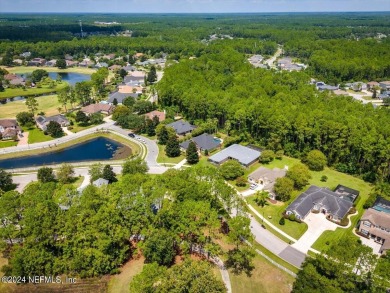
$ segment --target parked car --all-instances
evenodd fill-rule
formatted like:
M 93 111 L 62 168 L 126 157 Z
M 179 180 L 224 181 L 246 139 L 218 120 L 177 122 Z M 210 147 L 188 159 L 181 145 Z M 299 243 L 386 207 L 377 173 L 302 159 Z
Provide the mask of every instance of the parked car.
M 135 138 L 135 134 L 133 133 L 129 133 L 128 136 L 134 138 Z
M 251 190 L 253 190 L 257 188 L 259 186 L 256 184 L 252 184 L 250 187 Z

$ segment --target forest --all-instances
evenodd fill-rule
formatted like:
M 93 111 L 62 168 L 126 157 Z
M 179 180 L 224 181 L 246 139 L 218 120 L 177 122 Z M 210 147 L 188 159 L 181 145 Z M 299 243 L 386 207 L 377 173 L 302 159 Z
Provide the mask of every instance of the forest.
M 90 185 L 79 194 L 73 186 L 60 178 L 56 181 L 51 168 L 42 168 L 38 173 L 38 182 L 31 183 L 22 193 L 15 191 L 6 191 L 0 198 L 0 212 L 7 221 L 3 222 L 0 229 L 1 245 L 10 263 L 2 269 L 6 275 L 30 276 L 35 275 L 59 275 L 63 274 L 85 278 L 117 273 L 121 265 L 132 257 L 140 249 L 148 262 L 156 269 L 156 278 L 160 278 L 162 273 L 171 275 L 168 279 L 180 276 L 180 270 L 189 265 L 192 274 L 207 271 L 207 262 L 195 264 L 188 263 L 178 268 L 174 268 L 176 255 L 186 260 L 190 254 L 197 253 L 206 258 L 225 254 L 216 240 L 221 238 L 221 218 L 223 217 L 231 224 L 227 240 L 234 245 L 234 254 L 247 253 L 248 249 L 242 244 L 241 235 L 246 235 L 250 240 L 249 220 L 240 216 L 230 219 L 229 213 L 233 206 L 241 210 L 243 206 L 234 189 L 227 185 L 214 167 L 196 167 L 181 171 L 171 169 L 162 175 L 156 176 L 146 175 L 147 168 L 144 162 L 138 159 L 125 162 L 122 176 L 118 181 L 111 170 L 110 181 L 114 183 L 100 188 Z M 214 285 L 204 292 L 225 292 L 224 285 L 206 273 L 203 278 Z M 91 178 L 99 177 L 99 163 L 90 167 Z M 161 287 L 172 286 L 172 282 L 163 281 Z M 143 286 L 155 286 L 152 284 L 143 282 Z M 104 177 L 105 171 L 110 166 L 103 168 Z M 137 240 L 143 240 L 136 246 Z M 230 262 L 236 266 L 236 260 Z M 203 284 L 192 284 L 199 287 Z
M 310 150 L 319 149 L 327 156 L 329 165 L 342 172 L 360 175 L 367 181 L 390 180 L 390 119 L 389 110 L 385 108 L 374 109 L 372 105 L 363 105 L 349 97 L 339 97 L 327 92 L 318 92 L 313 85 L 309 85 L 310 77 L 306 73 L 288 72 L 275 72 L 262 69 L 254 69 L 249 64 L 244 62 L 244 56 L 232 50 L 227 50 L 216 43 L 213 48 L 214 53 L 204 55 L 197 59 L 184 61 L 166 69 L 163 78 L 157 86 L 163 107 L 171 107 L 184 114 L 191 122 L 199 119 L 205 121 L 209 118 L 217 118 L 219 127 L 227 132 L 237 142 L 242 141 L 251 142 L 275 151 L 284 150 L 287 155 L 300 158 L 304 157 Z
M 17 56 L 26 51 L 32 51 L 32 57 L 61 58 L 66 54 L 81 56 L 97 53 L 115 53 L 119 56 L 141 51 L 152 56 L 163 52 L 169 54 L 171 59 L 177 60 L 194 56 L 198 57 L 209 52 L 208 42 L 211 35 L 223 36 L 227 35 L 233 38 L 214 41 L 241 53 L 271 55 L 276 51 L 276 44 L 283 45 L 285 54 L 296 58 L 300 61 L 309 64 L 308 73 L 314 77 L 333 84 L 351 81 L 363 81 L 390 79 L 390 40 L 386 37 L 390 32 L 390 18 L 388 13 L 313 13 L 307 14 L 303 13 L 285 14 L 281 13 L 259 14 L 198 14 L 178 15 L 118 14 L 88 14 L 82 15 L 64 14 L 32 15 L 0 14 L 0 55 Z M 114 25 L 97 25 L 94 21 L 114 21 L 118 23 Z M 79 20 L 83 21 L 83 32 L 89 34 L 84 38 L 80 38 Z M 123 37 L 119 33 L 126 30 L 131 31 L 131 37 Z

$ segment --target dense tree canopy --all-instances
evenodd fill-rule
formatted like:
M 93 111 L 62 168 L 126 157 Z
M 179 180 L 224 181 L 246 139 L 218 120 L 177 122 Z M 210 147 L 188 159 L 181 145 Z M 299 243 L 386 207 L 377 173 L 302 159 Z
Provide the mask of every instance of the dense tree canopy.
M 251 139 L 273 150 L 284 149 L 286 155 L 303 158 L 310 150 L 317 149 L 324 153 L 328 160 L 328 164 L 341 171 L 353 174 L 362 174 L 366 179 L 390 178 L 389 164 L 390 160 L 390 117 L 388 109 L 375 109 L 370 105 L 363 105 L 349 97 L 336 97 L 326 93 L 318 93 L 309 82 L 309 77 L 304 73 L 290 72 L 276 72 L 252 68 L 244 62 L 244 56 L 232 50 L 219 48 L 215 43 L 210 50 L 217 51 L 193 60 L 184 60 L 178 64 L 166 68 L 163 79 L 157 85 L 161 102 L 165 106 L 174 106 L 190 120 L 206 120 L 210 118 L 217 118 L 219 128 L 228 128 L 229 135 L 241 139 Z

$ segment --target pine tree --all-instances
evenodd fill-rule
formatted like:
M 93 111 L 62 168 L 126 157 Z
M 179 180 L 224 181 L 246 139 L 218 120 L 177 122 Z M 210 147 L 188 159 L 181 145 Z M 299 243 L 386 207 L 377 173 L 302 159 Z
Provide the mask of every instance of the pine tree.
M 158 135 L 158 143 L 162 145 L 168 144 L 167 143 L 169 138 L 169 134 L 167 129 L 164 125 L 161 129 L 160 133 Z
M 173 135 L 168 139 L 167 144 L 165 150 L 167 156 L 170 157 L 178 157 L 180 154 L 181 153 L 179 143 L 176 137 L 176 135 Z
M 186 158 L 188 163 L 191 164 L 195 164 L 199 162 L 199 157 L 196 145 L 195 144 L 192 140 L 189 144 L 187 151 Z
M 148 72 L 147 81 L 150 83 L 152 83 L 156 81 L 157 80 L 157 76 L 156 69 L 154 66 L 152 66 L 149 73 Z
M 103 179 L 105 179 L 109 181 L 109 183 L 116 182 L 117 180 L 116 175 L 113 170 L 113 168 L 109 165 L 105 165 L 103 169 L 103 171 L 102 175 Z

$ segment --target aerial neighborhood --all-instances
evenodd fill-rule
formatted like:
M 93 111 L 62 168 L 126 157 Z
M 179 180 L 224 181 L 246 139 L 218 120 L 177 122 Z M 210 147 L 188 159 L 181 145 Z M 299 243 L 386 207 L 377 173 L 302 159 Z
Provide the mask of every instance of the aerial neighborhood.
M 2 276 L 64 276 L 75 278 L 79 282 L 58 282 L 58 287 L 30 282 L 16 286 L 28 292 L 185 292 L 262 292 L 388 292 L 390 288 L 390 57 L 389 52 L 390 20 L 378 12 L 377 19 L 363 13 L 360 19 L 345 12 L 345 20 L 331 14 L 310 14 L 310 20 L 299 15 L 229 15 L 128 15 L 102 14 L 58 16 L 58 21 L 45 14 L 25 19 L 19 14 L 3 21 L 12 33 L 0 31 L 5 43 L 0 44 L 0 254 Z M 17 289 L 9 284 L 0 284 L 0 291 Z M 32 37 L 35 27 L 42 31 Z

